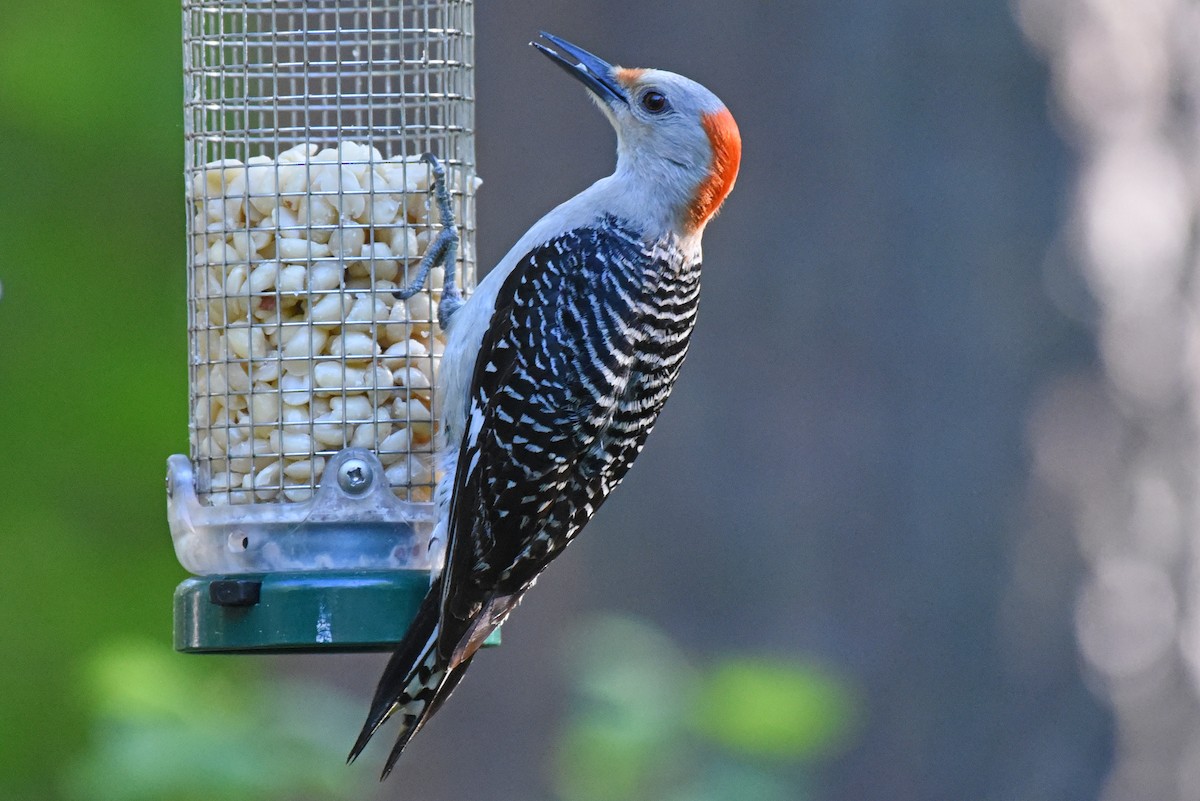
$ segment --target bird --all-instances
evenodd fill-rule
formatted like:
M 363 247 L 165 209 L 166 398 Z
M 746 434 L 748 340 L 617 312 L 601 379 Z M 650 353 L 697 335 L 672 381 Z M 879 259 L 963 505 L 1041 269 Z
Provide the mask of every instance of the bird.
M 380 678 L 366 721 L 347 761 L 353 762 L 386 719 L 399 715 L 400 730 L 380 776 L 385 780 L 408 744 L 453 692 L 487 636 L 503 623 L 542 572 L 591 519 L 637 458 L 679 374 L 696 318 L 704 231 L 734 187 L 741 161 L 741 132 L 726 105 L 700 83 L 664 70 L 618 67 L 563 39 L 544 32 L 531 45 L 581 83 L 617 132 L 616 170 L 546 214 L 526 232 L 464 302 L 453 279 L 453 252 L 457 241 L 443 180 L 437 188 L 444 230 L 430 251 L 449 263 L 438 315 L 447 335 L 440 370 L 441 424 L 432 547 L 443 558 L 415 617 Z M 432 264 L 428 257 L 416 280 L 422 283 Z

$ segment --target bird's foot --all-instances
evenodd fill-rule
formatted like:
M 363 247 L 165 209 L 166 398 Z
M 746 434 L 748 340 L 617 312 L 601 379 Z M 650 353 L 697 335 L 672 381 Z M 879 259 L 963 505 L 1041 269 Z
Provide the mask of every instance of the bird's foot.
M 441 328 L 445 329 L 451 316 L 465 303 L 457 283 L 456 270 L 456 260 L 459 237 L 447 186 L 445 169 L 441 161 L 431 154 L 422 154 L 422 160 L 429 164 L 433 175 L 432 187 L 439 212 L 442 229 L 427 249 L 418 267 L 416 276 L 410 284 L 395 290 L 394 296 L 405 301 L 424 288 L 431 270 L 438 266 L 445 266 L 445 273 L 441 298 L 438 308 L 438 321 Z

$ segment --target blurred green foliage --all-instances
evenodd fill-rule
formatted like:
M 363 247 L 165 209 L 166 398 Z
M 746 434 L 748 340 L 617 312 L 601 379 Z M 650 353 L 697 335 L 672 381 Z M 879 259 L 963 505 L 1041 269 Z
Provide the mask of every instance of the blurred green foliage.
M 705 735 L 734 751 L 753 756 L 779 759 L 808 758 L 829 754 L 845 744 L 855 705 L 844 682 L 831 674 L 814 666 L 764 658 L 733 658 L 720 663 L 705 676 L 695 704 L 695 726 Z
M 57 799 L 61 764 L 84 746 L 91 691 L 78 683 L 79 667 L 88 654 L 112 637 L 148 637 L 169 647 L 171 590 L 183 573 L 175 562 L 164 522 L 164 457 L 186 449 L 186 398 L 181 85 L 178 5 L 147 0 L 99 4 L 54 0 L 5 2 L 0 44 L 0 231 L 0 426 L 7 458 L 0 459 L 0 534 L 7 545 L 0 594 L 6 613 L 0 626 L 11 651 L 0 664 L 0 798 Z
M 182 801 L 235 798 L 245 801 L 285 801 L 292 798 L 349 799 L 367 797 L 374 778 L 368 771 L 348 771 L 343 763 L 346 746 L 360 722 L 360 706 L 325 687 L 266 678 L 251 670 L 252 660 L 215 658 L 181 658 L 160 644 L 132 642 L 106 645 L 88 662 L 80 683 L 88 694 L 94 715 L 87 748 L 70 766 L 65 779 L 66 795 L 78 801 Z
M 576 691 L 556 756 L 555 785 L 562 801 L 631 801 L 655 797 L 675 801 L 801 801 L 813 764 L 848 745 L 860 712 L 854 689 L 829 671 L 805 662 L 736 655 L 701 664 L 648 624 L 626 618 L 604 617 L 581 624 L 576 641 L 570 644 L 568 672 Z

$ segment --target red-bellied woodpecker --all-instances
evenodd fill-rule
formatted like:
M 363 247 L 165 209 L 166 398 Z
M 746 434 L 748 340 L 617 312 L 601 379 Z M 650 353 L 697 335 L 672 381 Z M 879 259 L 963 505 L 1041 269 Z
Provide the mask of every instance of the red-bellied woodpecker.
M 437 184 L 444 228 L 418 278 L 421 284 L 434 259 L 447 259 L 447 284 L 439 312 L 449 335 L 441 366 L 443 435 L 434 540 L 446 558 L 407 634 L 382 675 L 367 720 L 350 756 L 353 761 L 382 722 L 399 712 L 402 727 L 382 775 L 387 776 L 407 743 L 451 693 L 486 637 L 501 624 L 548 563 L 577 535 L 636 459 L 679 373 L 697 312 L 703 231 L 734 185 L 742 153 L 739 132 L 730 113 L 716 96 L 696 82 L 666 71 L 618 68 L 567 42 L 543 33 L 548 44 L 533 45 L 586 85 L 617 131 L 617 171 L 548 213 L 525 234 L 463 304 L 453 284 L 454 231 L 443 179 Z

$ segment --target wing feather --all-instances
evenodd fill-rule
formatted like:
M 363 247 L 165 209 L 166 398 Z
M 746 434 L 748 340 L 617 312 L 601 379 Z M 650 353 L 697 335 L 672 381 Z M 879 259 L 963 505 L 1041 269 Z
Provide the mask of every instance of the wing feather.
M 530 251 L 505 278 L 475 363 L 449 508 L 439 652 L 463 656 L 462 642 L 479 638 L 478 615 L 499 608 L 505 615 L 540 572 L 593 515 L 635 459 L 679 371 L 694 320 L 700 264 L 685 264 L 678 253 L 644 246 L 635 232 L 610 222 L 567 232 Z M 496 604 L 501 597 L 511 597 L 511 603 Z
M 612 226 L 578 229 L 561 235 L 532 250 L 507 277 L 498 293 L 495 310 L 476 359 L 448 518 L 446 574 L 442 589 L 443 639 L 438 642 L 442 654 L 453 654 L 473 619 L 493 595 L 519 594 L 587 518 L 576 515 L 570 493 L 593 460 L 588 455 L 604 448 L 604 436 L 633 375 L 649 262 L 647 251 L 633 233 Z

